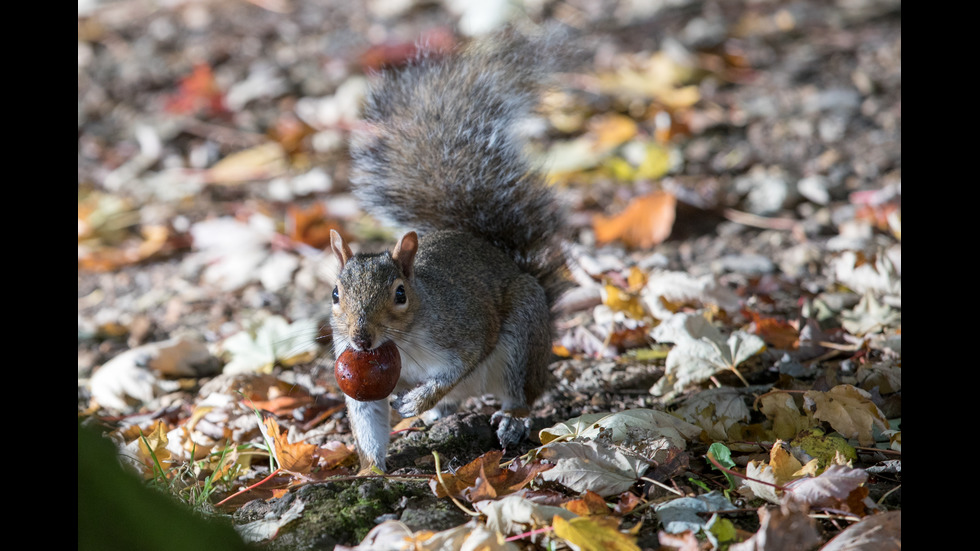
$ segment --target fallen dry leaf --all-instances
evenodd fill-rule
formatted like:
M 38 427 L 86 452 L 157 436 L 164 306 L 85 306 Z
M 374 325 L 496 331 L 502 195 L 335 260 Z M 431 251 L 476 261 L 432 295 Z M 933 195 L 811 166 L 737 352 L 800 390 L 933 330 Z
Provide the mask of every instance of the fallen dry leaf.
M 772 421 L 773 431 L 776 437 L 788 441 L 796 437 L 799 432 L 811 426 L 813 422 L 811 418 L 802 414 L 797 406 L 792 394 L 776 391 L 761 396 L 758 401 L 760 410 L 766 417 Z
M 558 482 L 575 491 L 582 492 L 590 490 L 602 496 L 618 495 L 632 487 L 651 465 L 647 461 L 625 453 L 618 448 L 593 441 L 584 442 L 553 442 L 539 451 L 539 456 L 554 464 L 554 468 L 541 473 L 545 480 Z
M 430 482 L 430 488 L 437 497 L 445 497 L 449 495 L 475 502 L 487 499 L 494 499 L 517 491 L 523 488 L 540 473 L 549 470 L 555 466 L 534 462 L 525 464 L 515 461 L 506 469 L 501 468 L 500 463 L 503 453 L 500 449 L 486 453 L 459 469 L 455 474 L 442 474 L 442 483 L 435 477 Z
M 346 241 L 350 237 L 341 230 L 341 223 L 327 216 L 327 210 L 323 203 L 319 202 L 307 208 L 291 205 L 288 209 L 286 220 L 286 231 L 290 238 L 296 241 L 304 243 L 318 249 L 323 249 L 330 244 L 330 230 L 338 230 Z
M 577 499 L 571 500 L 563 504 L 565 508 L 579 516 L 589 516 L 610 515 L 610 510 L 603 498 L 590 490 L 586 490 L 582 497 Z
M 191 74 L 185 77 L 180 81 L 178 91 L 166 101 L 165 109 L 171 113 L 178 114 L 221 114 L 227 111 L 224 102 L 224 94 L 217 83 L 209 65 L 202 63 L 196 65 Z
M 729 547 L 729 551 L 767 551 L 800 550 L 813 549 L 822 542 L 813 520 L 797 506 L 789 505 L 784 505 L 779 508 L 761 507 L 758 512 L 761 526 L 758 532 L 746 541 L 734 544 Z
M 664 191 L 656 191 L 650 194 L 633 199 L 628 207 L 621 213 L 612 217 L 597 215 L 593 220 L 593 226 L 598 244 L 607 244 L 618 240 L 628 247 L 638 249 L 648 249 L 662 242 L 670 235 L 676 214 L 676 198 L 672 193 Z
M 866 512 L 867 506 L 865 499 L 868 495 L 868 489 L 864 485 L 868 478 L 867 472 L 862 469 L 851 468 L 843 465 L 832 465 L 819 476 L 802 478 L 786 484 L 787 491 L 786 498 L 799 503 L 803 503 L 812 508 L 825 508 L 846 511 L 863 516 Z
M 742 312 L 751 322 L 748 327 L 748 331 L 760 336 L 771 347 L 780 349 L 793 350 L 799 348 L 799 331 L 797 327 L 788 321 L 765 316 L 743 308 Z
M 257 146 L 230 154 L 213 165 L 206 173 L 206 181 L 217 184 L 232 185 L 254 180 L 270 179 L 285 173 L 288 167 L 288 159 L 283 146 L 276 142 L 268 142 Z
M 808 391 L 804 394 L 805 408 L 812 412 L 815 418 L 829 423 L 832 428 L 847 438 L 856 438 L 862 446 L 868 446 L 874 443 L 872 431 L 875 424 L 882 430 L 888 429 L 888 421 L 882 412 L 872 401 L 868 392 L 848 384 L 841 384 L 825 392 L 817 391 Z
M 553 520 L 553 524 L 555 535 L 563 539 L 574 549 L 589 550 L 624 551 L 640 551 L 640 547 L 636 543 L 635 538 L 618 530 L 618 521 L 614 521 L 615 525 L 609 522 L 604 522 L 594 517 L 579 517 L 568 520 L 556 515 Z
M 316 461 L 318 448 L 316 445 L 299 442 L 292 444 L 288 442 L 286 435 L 282 433 L 278 424 L 273 418 L 267 417 L 264 421 L 266 432 L 274 446 L 274 451 L 278 464 L 283 470 L 298 474 L 308 474 Z
M 873 549 L 877 551 L 901 551 L 901 510 L 868 516 L 859 522 L 848 527 L 822 547 L 820 551 L 855 551 L 865 549 Z

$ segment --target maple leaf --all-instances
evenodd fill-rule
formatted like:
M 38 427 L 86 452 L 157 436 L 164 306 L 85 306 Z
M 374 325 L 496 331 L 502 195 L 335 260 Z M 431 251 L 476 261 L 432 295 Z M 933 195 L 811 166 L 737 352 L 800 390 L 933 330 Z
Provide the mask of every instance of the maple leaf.
M 760 337 L 743 331 L 733 331 L 726 340 L 721 332 L 702 316 L 695 314 L 675 314 L 656 327 L 651 335 L 660 342 L 674 342 L 674 347 L 667 356 L 665 375 L 652 387 L 651 392 L 659 397 L 681 391 L 688 385 L 702 382 L 723 371 L 732 371 L 740 378 L 745 386 L 750 386 L 736 367 L 752 356 L 765 350 L 765 343 Z
M 804 395 L 805 408 L 813 413 L 814 418 L 828 422 L 832 428 L 847 438 L 856 438 L 862 446 L 868 446 L 874 443 L 872 430 L 876 424 L 880 430 L 886 430 L 888 426 L 887 418 L 872 401 L 870 393 L 848 384 L 840 384 L 825 392 L 817 391 L 807 391 Z
M 168 428 L 162 420 L 157 420 L 145 431 L 139 428 L 131 433 L 135 434 L 135 438 L 124 447 L 123 460 L 138 470 L 145 479 L 151 479 L 156 476 L 165 475 L 165 471 L 172 462 L 171 453 L 167 448 L 169 443 L 168 436 Z
M 783 485 L 799 477 L 799 472 L 804 466 L 784 448 L 784 442 L 777 440 L 770 451 L 769 464 L 751 460 L 746 467 L 746 476 L 743 487 L 749 490 L 756 496 L 774 503 L 780 503 L 783 495 Z
M 702 308 L 733 313 L 738 310 L 739 300 L 735 293 L 722 284 L 709 273 L 697 278 L 685 272 L 671 271 L 656 271 L 648 275 L 648 280 L 641 294 L 649 312 L 657 319 L 666 321 L 684 308 Z
M 274 446 L 274 451 L 277 462 L 282 470 L 288 471 L 297 474 L 308 474 L 315 463 L 317 456 L 318 446 L 301 442 L 290 444 L 285 434 L 282 434 L 278 423 L 268 416 L 264 421 L 267 431 L 266 433 Z
M 542 479 L 558 482 L 575 491 L 582 492 L 590 489 L 601 496 L 617 495 L 631 488 L 651 465 L 646 460 L 627 454 L 620 449 L 593 441 L 585 442 L 558 442 L 550 444 L 539 451 L 539 457 L 555 464 L 553 469 L 543 472 Z
M 520 490 L 540 473 L 555 466 L 535 462 L 523 464 L 516 460 L 506 469 L 501 468 L 500 463 L 503 453 L 500 449 L 485 453 L 459 469 L 455 474 L 443 474 L 441 483 L 437 478 L 430 481 L 430 488 L 437 497 L 445 497 L 449 495 L 473 502 L 497 498 Z
M 571 419 L 540 431 L 538 436 L 543 444 L 572 439 L 595 439 L 602 434 L 608 443 L 620 443 L 628 438 L 635 439 L 639 432 L 644 439 L 667 438 L 674 446 L 684 449 L 687 440 L 696 439 L 700 434 L 700 428 L 666 412 L 643 408 L 637 408 L 614 413 L 602 413 L 588 414 Z
M 786 485 L 788 492 L 786 498 L 799 503 L 803 503 L 815 508 L 827 508 L 848 511 L 860 515 L 865 514 L 866 506 L 865 499 L 868 495 L 868 490 L 864 485 L 868 477 L 867 472 L 861 469 L 852 468 L 842 465 L 833 465 L 818 476 L 799 479 Z
M 792 395 L 788 393 L 775 391 L 764 395 L 759 398 L 759 409 L 768 419 L 772 420 L 773 432 L 778 439 L 791 440 L 801 431 L 812 425 L 812 419 L 800 412 Z
M 700 427 L 706 431 L 709 439 L 717 441 L 725 441 L 729 439 L 730 431 L 736 424 L 748 422 L 751 417 L 751 412 L 745 402 L 745 393 L 742 389 L 727 387 L 707 389 L 686 399 L 682 406 L 675 410 L 674 414 Z
M 486 518 L 486 527 L 495 532 L 508 535 L 518 534 L 550 525 L 555 515 L 568 519 L 574 518 L 575 514 L 564 508 L 534 502 L 519 493 L 515 493 L 494 501 L 486 501 L 474 504 Z

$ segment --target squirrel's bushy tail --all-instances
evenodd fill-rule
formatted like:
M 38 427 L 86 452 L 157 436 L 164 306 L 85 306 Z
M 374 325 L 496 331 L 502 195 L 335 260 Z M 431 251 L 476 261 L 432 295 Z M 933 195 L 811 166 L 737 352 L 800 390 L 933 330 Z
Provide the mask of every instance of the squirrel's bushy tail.
M 443 229 L 464 230 L 484 238 L 511 256 L 522 268 L 542 282 L 552 306 L 563 289 L 559 238 L 566 226 L 564 212 L 541 174 L 525 156 L 525 144 L 514 126 L 531 112 L 549 75 L 573 62 L 557 30 L 532 38 L 511 30 L 470 44 L 455 54 L 440 58 L 423 52 L 412 66 L 385 76 L 367 97 L 364 113 L 365 125 L 352 139 L 352 179 L 356 194 L 367 211 L 381 219 L 422 232 Z

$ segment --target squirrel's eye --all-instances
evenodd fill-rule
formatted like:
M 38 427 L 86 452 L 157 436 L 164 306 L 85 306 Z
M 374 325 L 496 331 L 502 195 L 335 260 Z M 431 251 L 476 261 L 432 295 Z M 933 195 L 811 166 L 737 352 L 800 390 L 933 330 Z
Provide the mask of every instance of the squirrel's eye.
M 395 304 L 405 304 L 407 299 L 406 298 L 405 290 L 403 285 L 399 285 L 395 291 Z
M 332 300 L 334 304 L 338 304 L 339 302 L 339 294 L 338 289 L 336 286 L 333 288 L 332 295 Z

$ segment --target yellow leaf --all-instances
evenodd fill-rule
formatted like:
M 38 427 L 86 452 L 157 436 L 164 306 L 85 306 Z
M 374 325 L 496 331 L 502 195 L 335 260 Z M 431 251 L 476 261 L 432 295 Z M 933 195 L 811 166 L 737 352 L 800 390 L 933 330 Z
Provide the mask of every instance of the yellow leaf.
M 151 478 L 159 474 L 157 463 L 165 470 L 171 461 L 171 453 L 167 448 L 169 441 L 167 437 L 168 430 L 164 423 L 158 420 L 152 428 L 150 432 L 141 436 L 138 440 L 138 458 L 144 467 L 142 472 L 146 478 Z
M 590 129 L 593 133 L 595 141 L 595 148 L 600 151 L 607 151 L 615 148 L 636 136 L 638 129 L 637 123 L 631 118 L 622 115 L 613 114 L 611 115 L 597 117 L 590 121 Z
M 604 304 L 614 311 L 622 312 L 633 319 L 641 320 L 647 315 L 641 299 L 638 293 L 631 293 L 610 284 L 606 284 L 604 288 Z
M 640 551 L 640 547 L 635 542 L 635 538 L 621 532 L 614 525 L 616 521 L 610 522 L 603 522 L 595 518 L 581 517 L 573 518 L 567 521 L 555 514 L 552 521 L 555 534 L 567 542 L 570 547 L 583 551 Z
M 775 483 L 781 486 L 796 478 L 796 473 L 802 469 L 803 465 L 796 459 L 783 447 L 784 442 L 778 439 L 774 444 L 770 451 L 770 460 L 769 464 L 773 471 Z
M 670 158 L 670 154 L 668 150 L 654 143 L 646 145 L 646 153 L 636 172 L 635 177 L 637 179 L 655 180 L 665 175 L 669 170 L 671 165 Z
M 767 418 L 772 420 L 773 432 L 778 439 L 791 440 L 802 430 L 809 427 L 811 423 L 810 419 L 800 412 L 791 394 L 783 392 L 772 392 L 759 397 L 760 410 Z

